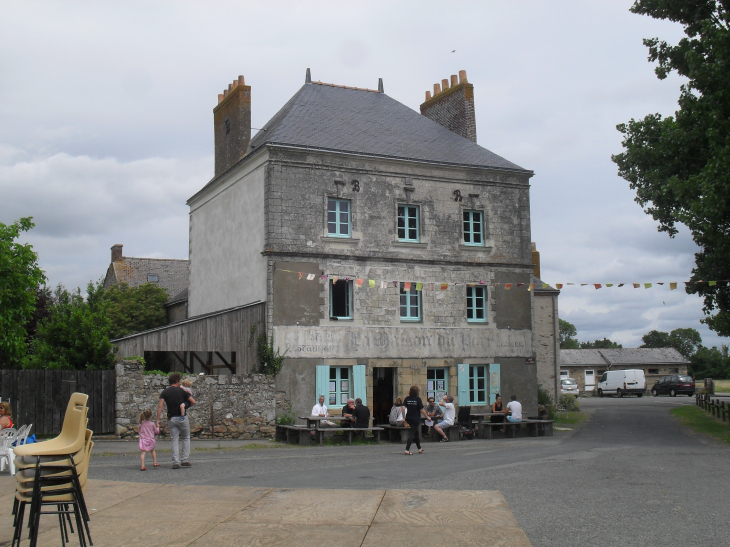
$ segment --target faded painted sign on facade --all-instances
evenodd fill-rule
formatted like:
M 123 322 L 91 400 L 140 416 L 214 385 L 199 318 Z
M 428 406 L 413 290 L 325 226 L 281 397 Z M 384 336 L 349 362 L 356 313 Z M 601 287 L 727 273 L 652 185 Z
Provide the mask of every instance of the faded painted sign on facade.
M 275 342 L 281 352 L 292 358 L 342 358 L 364 357 L 373 358 L 449 358 L 472 357 L 527 357 L 532 355 L 531 330 L 511 330 L 451 328 L 365 327 L 308 327 L 274 326 Z

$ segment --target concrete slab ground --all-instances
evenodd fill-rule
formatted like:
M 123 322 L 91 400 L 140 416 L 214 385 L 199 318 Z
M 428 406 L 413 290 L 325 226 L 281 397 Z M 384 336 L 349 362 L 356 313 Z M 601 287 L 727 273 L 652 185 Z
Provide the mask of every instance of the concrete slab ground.
M 97 480 L 88 480 L 86 498 L 91 515 L 91 532 L 95 547 L 116 546 L 214 546 L 218 547 L 295 545 L 302 547 L 395 546 L 432 544 L 442 538 L 451 545 L 490 547 L 529 547 L 530 543 L 514 517 L 501 493 L 497 491 L 365 490 L 288 489 L 284 488 L 167 485 Z M 0 546 L 10 545 L 12 534 L 13 477 L 1 477 L 0 485 Z M 56 517 L 42 517 L 38 546 L 43 547 L 60 545 L 61 541 Z M 73 535 L 71 545 L 78 540 Z

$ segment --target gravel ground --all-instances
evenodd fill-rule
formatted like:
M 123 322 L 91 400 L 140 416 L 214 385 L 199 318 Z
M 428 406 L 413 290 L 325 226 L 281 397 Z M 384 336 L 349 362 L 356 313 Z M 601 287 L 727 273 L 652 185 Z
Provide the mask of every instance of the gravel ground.
M 403 457 L 403 445 L 391 444 L 346 447 L 272 447 L 266 442 L 246 446 L 241 442 L 194 442 L 193 468 L 172 471 L 168 451 L 160 454 L 161 467 L 141 474 L 136 444 L 100 440 L 93 451 L 104 456 L 92 458 L 90 478 L 99 479 L 167 483 L 312 488 L 365 489 L 388 488 L 501 490 L 533 546 L 634 545 L 678 545 L 717 546 L 730 544 L 730 522 L 727 517 L 727 494 L 730 490 L 730 448 L 681 428 L 669 413 L 672 406 L 694 404 L 694 398 L 648 397 L 581 399 L 583 410 L 590 414 L 590 420 L 577 431 L 557 432 L 554 437 L 510 439 L 486 441 L 478 440 L 438 444 L 424 443 L 425 454 Z M 160 449 L 169 449 L 169 442 L 159 442 Z

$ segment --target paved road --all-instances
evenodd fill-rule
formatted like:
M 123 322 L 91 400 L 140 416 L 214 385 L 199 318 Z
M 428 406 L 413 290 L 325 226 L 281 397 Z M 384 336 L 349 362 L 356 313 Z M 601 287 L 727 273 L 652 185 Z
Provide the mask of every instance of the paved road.
M 730 448 L 683 430 L 668 412 L 674 405 L 693 404 L 694 398 L 644 397 L 638 398 L 582 399 L 583 409 L 591 415 L 590 421 L 577 432 L 559 433 L 551 438 L 459 442 L 447 444 L 425 444 L 426 453 L 409 457 L 402 456 L 402 445 L 386 444 L 380 446 L 287 448 L 221 451 L 195 453 L 193 469 L 172 471 L 168 465 L 145 473 L 139 472 L 136 454 L 92 458 L 90 478 L 117 480 L 189 484 L 352 489 L 392 488 L 403 489 L 457 489 L 500 490 L 534 546 L 633 545 L 730 545 L 730 524 L 727 507 L 730 490 Z M 434 511 L 438 511 L 438 500 L 434 500 Z M 106 443 L 99 443 L 102 453 Z

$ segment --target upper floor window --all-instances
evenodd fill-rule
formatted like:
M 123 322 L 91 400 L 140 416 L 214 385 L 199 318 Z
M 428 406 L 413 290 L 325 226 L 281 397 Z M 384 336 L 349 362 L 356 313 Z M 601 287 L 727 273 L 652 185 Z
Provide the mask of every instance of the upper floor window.
M 330 198 L 328 202 L 327 222 L 328 226 L 328 235 L 334 237 L 351 237 L 351 208 L 349 200 L 334 199 Z
M 158 275 L 156 274 L 148 274 L 147 277 L 147 281 L 150 283 L 158 283 L 159 281 Z
M 487 390 L 486 365 L 469 365 L 469 404 L 487 404 Z
M 339 320 L 342 319 L 352 319 L 352 281 L 338 279 L 337 282 L 330 281 L 330 318 Z
M 401 321 L 419 321 L 421 318 L 421 291 L 416 291 L 416 283 L 408 283 L 400 282 L 400 313 Z M 405 285 L 409 285 L 408 289 Z
M 419 207 L 411 205 L 398 205 L 398 239 L 401 241 L 419 241 Z
M 486 287 L 475 287 L 467 286 L 466 290 L 467 302 L 467 322 L 486 322 Z
M 477 211 L 467 210 L 463 212 L 463 221 L 464 241 L 466 245 L 483 245 L 483 211 Z

